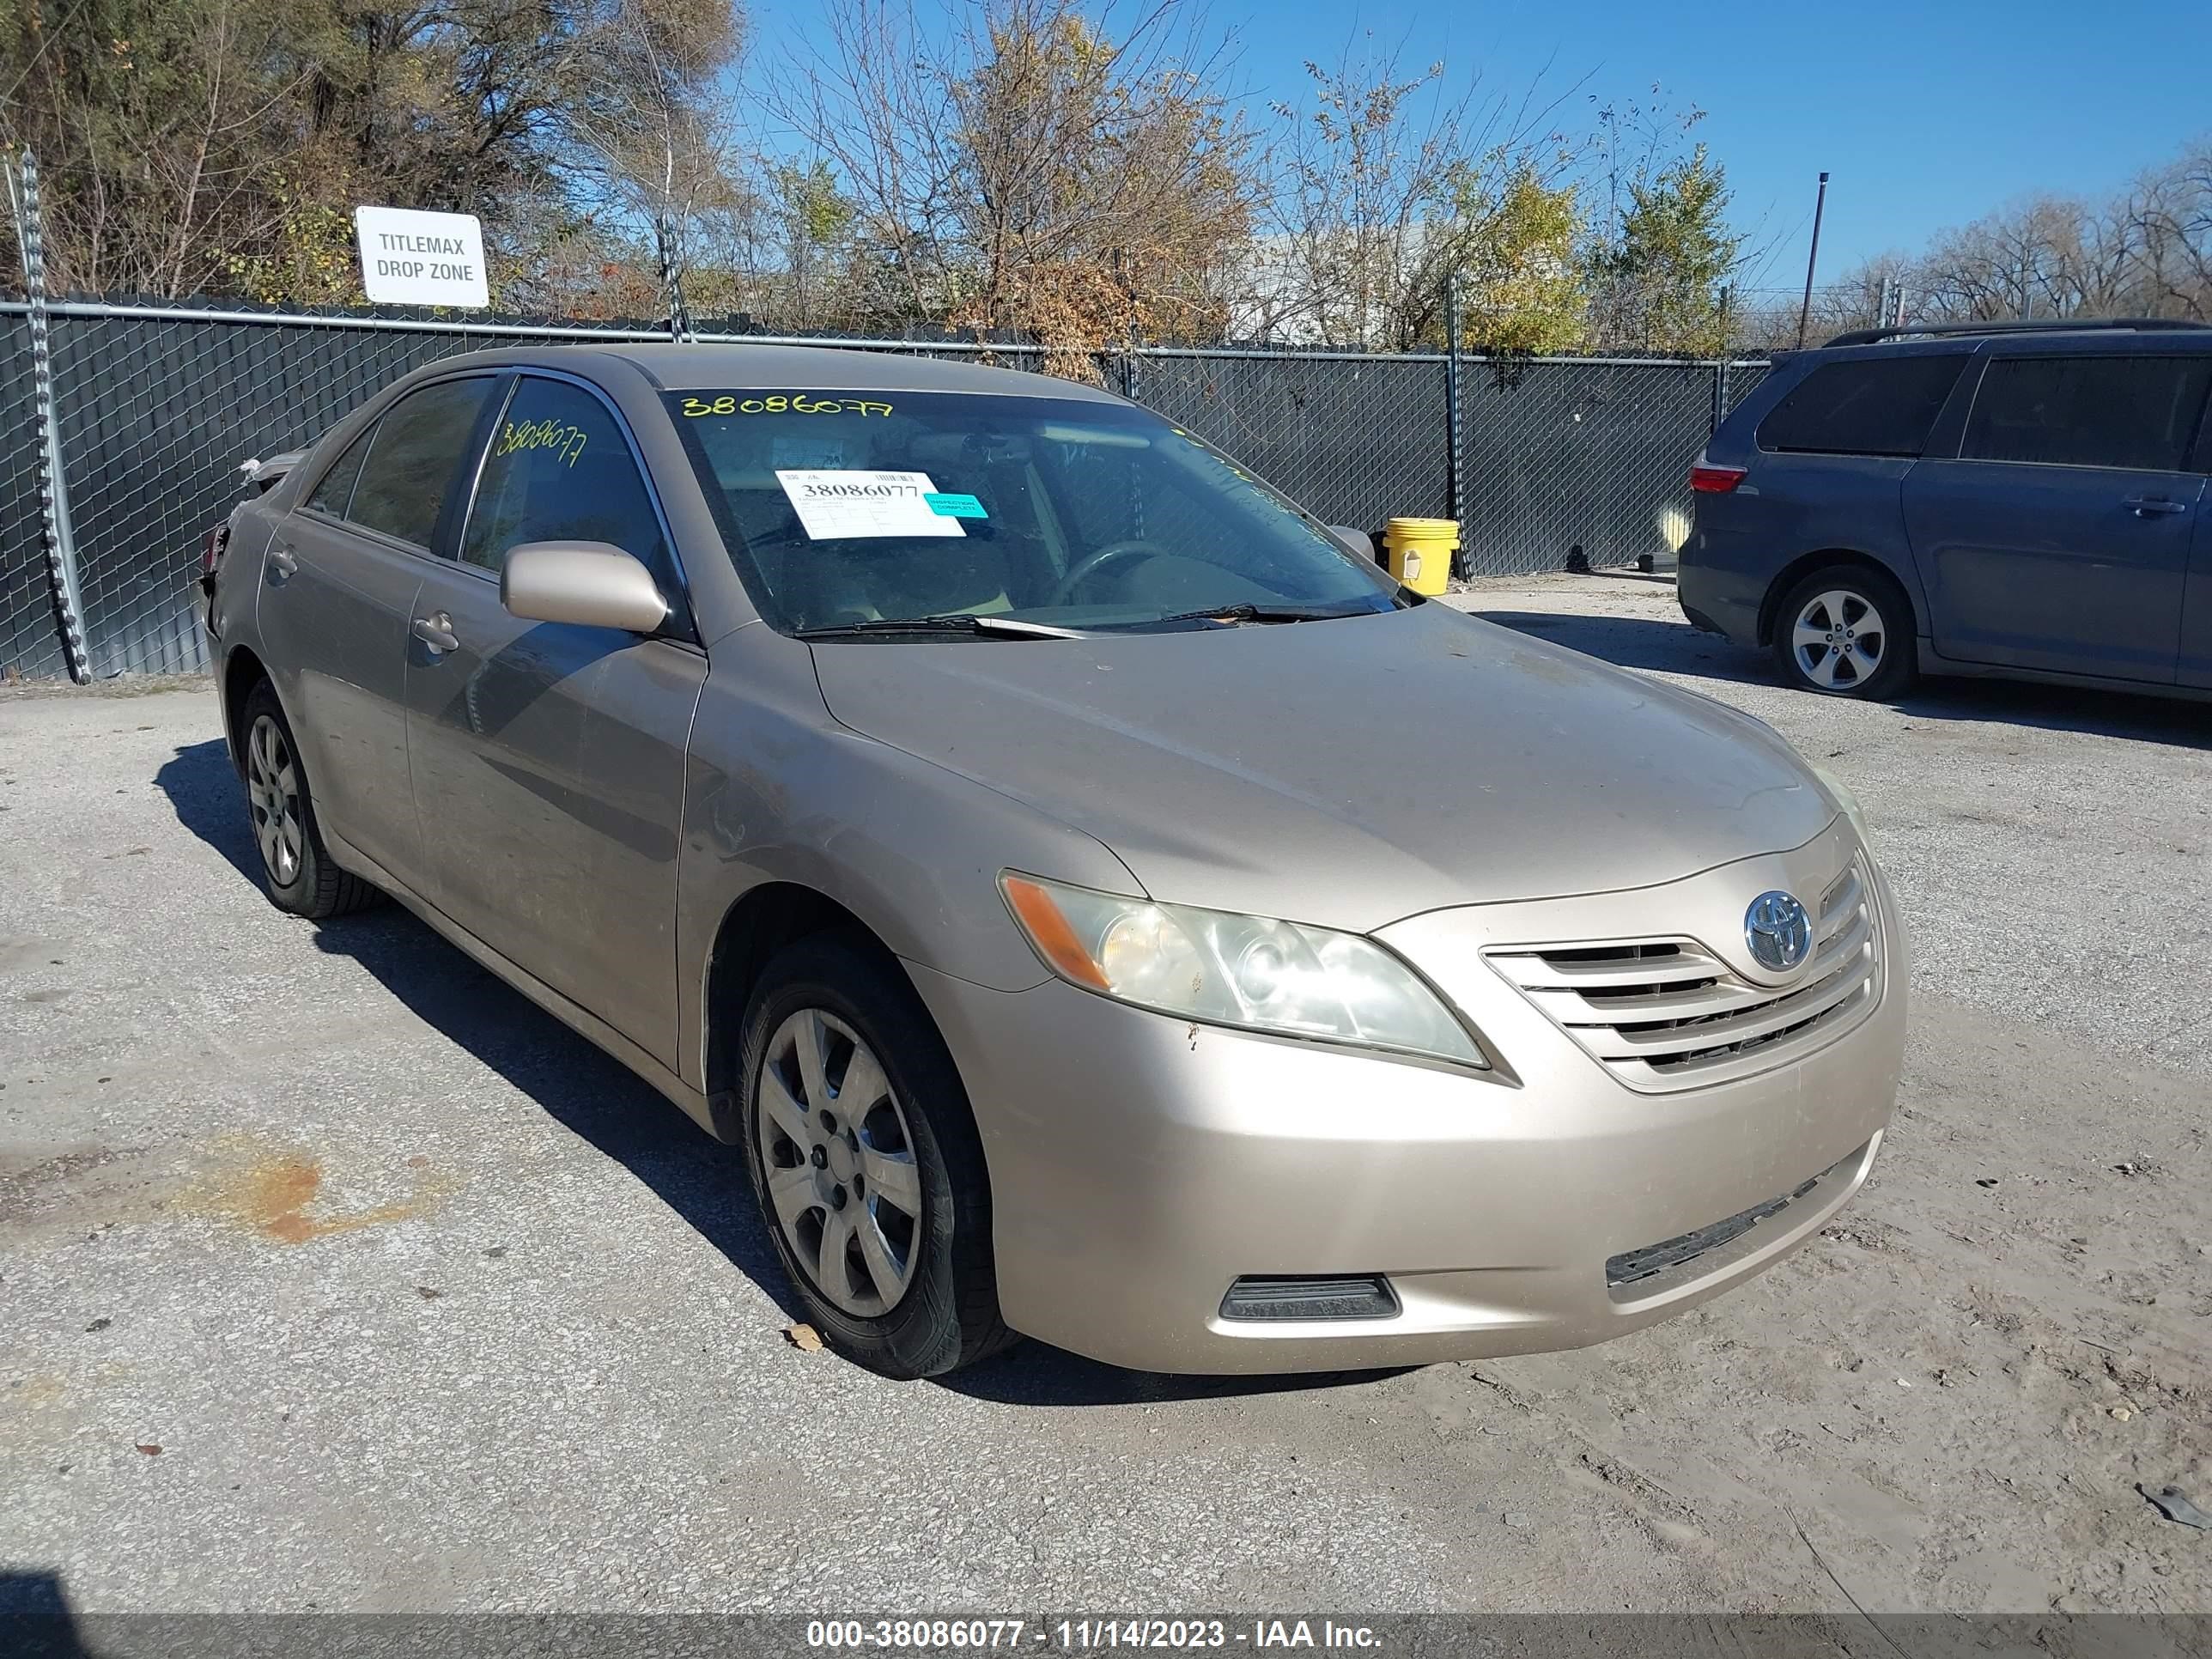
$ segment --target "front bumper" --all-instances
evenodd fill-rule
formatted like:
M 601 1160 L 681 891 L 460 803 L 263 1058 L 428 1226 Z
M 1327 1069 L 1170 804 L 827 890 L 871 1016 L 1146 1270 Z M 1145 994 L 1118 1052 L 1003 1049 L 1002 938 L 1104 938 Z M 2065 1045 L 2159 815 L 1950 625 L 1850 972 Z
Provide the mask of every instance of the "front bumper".
M 1225 1030 L 1132 1009 L 1056 981 L 1024 993 L 1000 993 L 915 966 L 912 975 L 945 1036 L 971 1096 L 992 1175 L 995 1253 L 1003 1316 L 1014 1328 L 1108 1363 L 1162 1371 L 1237 1373 L 1358 1368 L 1563 1349 L 1602 1341 L 1682 1310 L 1769 1267 L 1831 1217 L 1867 1177 L 1893 1105 L 1905 1032 L 1905 949 L 1889 892 L 1877 873 L 1872 885 L 1886 945 L 1881 998 L 1869 1015 L 1832 1041 L 1764 1072 L 1705 1087 L 1658 1094 L 1627 1088 L 1479 958 L 1481 939 L 1526 933 L 1534 906 L 1495 906 L 1418 918 L 1382 933 L 1465 1009 L 1513 1071 L 1510 1079 Z M 1254 1322 L 1222 1317 L 1224 1295 L 1243 1275 L 1385 1274 L 1400 1305 L 1393 1317 Z M 1840 823 L 1808 848 L 1634 893 L 1547 903 L 1624 918 L 1621 933 L 1727 894 L 1734 906 L 1849 843 Z M 1788 1197 L 1730 1234 L 1722 1224 Z

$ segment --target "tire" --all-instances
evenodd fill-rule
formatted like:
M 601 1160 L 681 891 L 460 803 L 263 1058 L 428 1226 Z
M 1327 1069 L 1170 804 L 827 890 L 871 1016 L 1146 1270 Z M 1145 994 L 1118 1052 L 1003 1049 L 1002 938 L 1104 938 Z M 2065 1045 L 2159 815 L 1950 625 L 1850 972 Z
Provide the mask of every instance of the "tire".
M 1915 679 L 1916 629 L 1911 604 L 1901 586 L 1887 575 L 1863 566 L 1842 564 L 1814 571 L 1792 586 L 1773 612 L 1771 650 L 1782 679 L 1795 688 L 1831 696 L 1883 700 L 1901 695 Z
M 743 1017 L 738 1102 L 741 1145 L 763 1222 L 809 1321 L 836 1352 L 897 1381 L 940 1375 L 998 1352 L 1018 1339 L 1001 1322 L 996 1293 L 987 1168 L 963 1086 L 934 1024 L 894 963 L 862 936 L 831 933 L 803 939 L 769 963 Z
M 266 894 L 279 910 L 313 920 L 331 918 L 375 902 L 382 895 L 373 885 L 340 869 L 331 858 L 319 835 L 308 780 L 290 728 L 272 686 L 264 678 L 251 690 L 240 711 L 242 769 L 246 787 L 249 822 L 260 853 Z

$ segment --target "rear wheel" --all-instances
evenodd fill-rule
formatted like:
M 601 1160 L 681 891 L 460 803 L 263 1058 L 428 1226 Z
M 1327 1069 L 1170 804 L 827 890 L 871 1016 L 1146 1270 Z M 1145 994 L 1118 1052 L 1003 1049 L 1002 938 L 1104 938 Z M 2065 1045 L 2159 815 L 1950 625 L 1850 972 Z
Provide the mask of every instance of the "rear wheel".
M 739 1125 L 755 1193 L 785 1270 L 811 1322 L 834 1348 L 866 1367 L 900 1380 L 940 1374 L 994 1353 L 1015 1340 L 1000 1320 L 991 1243 L 988 1177 L 967 1098 L 951 1057 L 918 998 L 890 962 L 863 939 L 830 933 L 802 939 L 769 964 L 744 1018 Z
M 1827 696 L 1884 699 L 1901 693 L 1911 683 L 1916 639 L 1910 605 L 1902 589 L 1891 578 L 1863 567 L 1841 566 L 1813 572 L 1793 586 L 1776 610 L 1772 647 L 1782 677 L 1792 685 Z
M 324 919 L 362 908 L 381 896 L 376 889 L 332 863 L 319 836 L 306 770 L 285 716 L 272 687 L 264 679 L 248 693 L 240 716 L 244 735 L 244 768 L 250 821 L 264 867 L 265 891 L 277 908 L 312 919 Z

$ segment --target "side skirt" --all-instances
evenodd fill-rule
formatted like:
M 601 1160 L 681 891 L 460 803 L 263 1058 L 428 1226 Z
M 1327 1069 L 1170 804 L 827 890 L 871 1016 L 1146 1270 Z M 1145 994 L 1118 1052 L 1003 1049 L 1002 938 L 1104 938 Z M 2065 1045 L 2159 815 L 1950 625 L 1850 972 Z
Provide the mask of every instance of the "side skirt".
M 2167 682 L 2132 680 L 1948 659 L 1936 653 L 1929 641 L 1923 637 L 1918 641 L 1917 661 L 1920 673 L 1931 678 L 1989 679 L 2096 690 L 2155 699 L 2195 702 L 2212 701 L 2212 689 Z
M 477 939 L 325 826 L 321 826 L 325 843 L 343 867 L 368 881 L 398 901 L 430 927 L 480 965 L 618 1060 L 665 1096 L 710 1134 L 724 1141 L 732 1138 L 717 1127 L 716 1115 L 705 1094 L 691 1086 L 653 1056 L 601 1019 L 539 980 Z

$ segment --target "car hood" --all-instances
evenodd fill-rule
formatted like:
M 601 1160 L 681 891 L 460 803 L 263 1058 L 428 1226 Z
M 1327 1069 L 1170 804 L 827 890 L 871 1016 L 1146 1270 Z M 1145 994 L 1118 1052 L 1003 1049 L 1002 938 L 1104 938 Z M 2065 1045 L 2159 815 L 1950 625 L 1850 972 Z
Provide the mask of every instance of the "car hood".
M 1715 702 L 1429 603 L 1395 612 L 1317 622 L 1044 641 L 854 641 L 813 647 L 827 708 L 847 727 L 952 770 L 1091 834 L 1116 854 L 1154 898 L 1364 932 L 1426 909 L 1648 885 L 1810 840 L 1836 816 L 1806 767 L 1769 727 Z

